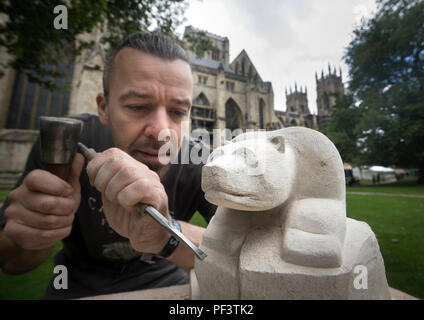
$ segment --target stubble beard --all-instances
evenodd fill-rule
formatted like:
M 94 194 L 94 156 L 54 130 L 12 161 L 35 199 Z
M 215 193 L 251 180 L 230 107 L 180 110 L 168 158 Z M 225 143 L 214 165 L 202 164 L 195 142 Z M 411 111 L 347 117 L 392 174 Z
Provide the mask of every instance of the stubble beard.
M 161 179 L 163 178 L 168 171 L 172 163 L 164 164 L 149 161 L 144 159 L 140 156 L 138 151 L 148 148 L 154 149 L 158 151 L 165 142 L 160 142 L 153 139 L 147 139 L 143 141 L 137 141 L 131 145 L 127 148 L 122 144 L 118 142 L 114 143 L 116 147 L 124 151 L 136 160 L 145 165 L 151 170 L 157 173 Z

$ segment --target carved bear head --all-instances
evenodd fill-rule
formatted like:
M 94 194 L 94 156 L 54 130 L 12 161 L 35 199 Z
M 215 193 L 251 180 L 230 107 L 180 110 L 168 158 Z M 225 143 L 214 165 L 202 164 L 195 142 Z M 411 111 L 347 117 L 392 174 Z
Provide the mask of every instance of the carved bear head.
M 202 188 L 208 201 L 217 205 L 238 210 L 255 211 L 262 211 L 271 209 L 285 202 L 290 197 L 296 173 L 295 155 L 290 146 L 285 143 L 284 137 L 281 131 L 273 131 L 271 132 L 250 132 L 239 135 L 230 142 L 216 149 L 209 157 L 207 163 L 202 170 Z

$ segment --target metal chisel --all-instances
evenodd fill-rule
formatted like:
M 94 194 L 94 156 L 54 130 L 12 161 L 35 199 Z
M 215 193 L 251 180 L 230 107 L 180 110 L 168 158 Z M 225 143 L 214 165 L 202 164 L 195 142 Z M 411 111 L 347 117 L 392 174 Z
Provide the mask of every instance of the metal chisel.
M 201 250 L 196 246 L 168 221 L 161 213 L 151 206 L 139 203 L 135 206 L 140 209 L 144 209 L 144 212 L 148 214 L 151 217 L 165 229 L 169 233 L 176 237 L 192 250 L 197 257 L 201 260 L 205 259 L 207 255 Z M 90 149 L 80 142 L 78 142 L 78 146 L 82 154 L 86 157 L 88 161 L 92 160 L 95 156 L 97 152 L 93 149 Z

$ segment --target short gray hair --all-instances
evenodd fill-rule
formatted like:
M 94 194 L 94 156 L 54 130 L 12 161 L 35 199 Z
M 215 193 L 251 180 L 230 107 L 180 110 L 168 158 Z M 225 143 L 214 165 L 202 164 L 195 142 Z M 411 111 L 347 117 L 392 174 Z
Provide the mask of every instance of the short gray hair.
M 139 32 L 129 36 L 119 45 L 108 54 L 105 63 L 103 77 L 103 87 L 104 95 L 107 101 L 109 94 L 109 86 L 110 76 L 113 70 L 114 63 L 114 59 L 118 52 L 124 48 L 133 48 L 160 58 L 166 60 L 173 61 L 179 59 L 189 63 L 186 53 L 177 43 L 168 36 L 156 33 L 143 32 Z

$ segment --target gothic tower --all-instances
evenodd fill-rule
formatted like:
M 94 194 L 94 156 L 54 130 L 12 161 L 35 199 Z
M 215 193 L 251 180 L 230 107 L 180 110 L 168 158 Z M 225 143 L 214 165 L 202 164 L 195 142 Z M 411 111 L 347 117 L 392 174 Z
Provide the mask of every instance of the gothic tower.
M 306 86 L 303 90 L 302 85 L 298 90 L 296 82 L 295 84 L 294 93 L 290 86 L 289 92 L 285 91 L 286 99 L 286 108 L 285 119 L 284 123 L 288 126 L 299 126 L 312 127 L 312 121 L 308 121 L 312 119 L 312 116 L 308 106 L 307 91 Z
M 328 68 L 328 75 L 324 76 L 324 71 L 321 72 L 321 78 L 318 78 L 317 72 L 315 73 L 317 93 L 318 124 L 321 125 L 325 123 L 329 120 L 330 114 L 330 109 L 337 103 L 338 99 L 341 99 L 344 95 L 344 86 L 342 80 L 342 72 L 340 67 L 338 76 L 335 66 L 333 71 L 331 71 L 331 67 L 329 63 Z

